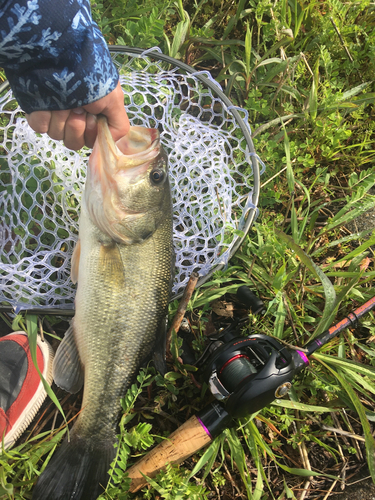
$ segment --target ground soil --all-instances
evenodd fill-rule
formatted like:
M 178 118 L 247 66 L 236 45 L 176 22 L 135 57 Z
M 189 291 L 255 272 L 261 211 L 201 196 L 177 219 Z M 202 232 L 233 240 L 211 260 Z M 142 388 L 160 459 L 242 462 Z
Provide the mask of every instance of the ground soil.
M 366 476 L 367 477 L 357 479 L 352 481 L 349 486 L 346 487 L 344 493 L 332 493 L 330 498 L 333 500 L 375 500 L 375 486 L 370 477 Z

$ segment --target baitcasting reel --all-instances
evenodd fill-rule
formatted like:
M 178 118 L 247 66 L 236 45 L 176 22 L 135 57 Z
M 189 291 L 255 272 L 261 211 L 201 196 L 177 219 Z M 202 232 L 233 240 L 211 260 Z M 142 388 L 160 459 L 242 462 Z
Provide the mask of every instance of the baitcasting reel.
M 290 390 L 295 368 L 293 356 L 283 345 L 276 340 L 261 334 L 255 334 L 246 338 L 235 337 L 215 349 L 207 362 L 207 367 L 203 376 L 215 398 L 220 401 L 226 400 L 226 410 L 234 418 L 242 417 L 259 410 L 277 398 L 284 396 Z
M 239 336 L 236 323 L 210 338 L 211 342 L 197 364 L 201 367 L 202 378 L 208 385 L 212 394 L 216 399 L 225 403 L 225 409 L 233 419 L 251 414 L 266 406 L 276 398 L 280 398 L 287 394 L 291 387 L 291 382 L 296 370 L 296 365 L 295 361 L 299 362 L 294 353 L 274 338 L 261 334 L 254 334 L 245 338 Z M 253 311 L 260 313 L 264 310 L 263 303 L 245 286 L 241 286 L 238 292 L 238 298 Z

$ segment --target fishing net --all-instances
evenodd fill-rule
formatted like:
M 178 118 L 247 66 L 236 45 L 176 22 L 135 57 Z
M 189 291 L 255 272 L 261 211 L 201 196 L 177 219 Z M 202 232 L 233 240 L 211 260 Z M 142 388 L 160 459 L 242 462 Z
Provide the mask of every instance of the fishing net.
M 207 72 L 201 73 L 152 49 L 146 52 L 117 46 L 111 54 L 119 70 L 127 111 L 132 125 L 140 125 L 160 129 L 162 144 L 169 156 L 170 174 L 174 204 L 174 243 L 176 254 L 176 272 L 173 290 L 173 298 L 180 294 L 194 269 L 201 275 L 201 283 L 216 270 L 223 267 L 239 245 L 255 217 L 259 191 L 259 174 L 258 161 L 252 144 L 246 111 L 234 107 L 222 92 L 220 87 Z M 10 89 L 2 87 L 0 94 L 0 305 L 10 305 L 16 310 L 35 307 L 72 309 L 76 287 L 70 282 L 70 258 L 77 239 L 81 196 L 85 181 L 87 162 L 91 150 L 69 151 L 62 143 L 32 132 Z

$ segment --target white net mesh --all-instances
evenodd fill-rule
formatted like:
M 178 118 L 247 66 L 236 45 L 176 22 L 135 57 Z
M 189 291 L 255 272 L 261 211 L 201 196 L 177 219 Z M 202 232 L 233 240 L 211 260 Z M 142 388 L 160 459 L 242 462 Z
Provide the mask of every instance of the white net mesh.
M 132 124 L 158 128 L 161 133 L 161 141 L 169 156 L 170 174 L 174 203 L 174 242 L 176 253 L 176 273 L 173 291 L 175 295 L 183 289 L 192 271 L 196 270 L 203 276 L 219 264 L 225 264 L 244 224 L 249 209 L 254 207 L 252 200 L 254 159 L 237 120 L 212 89 L 203 84 L 198 74 L 190 74 L 171 64 L 152 59 L 145 53 L 139 56 L 120 53 L 113 56 L 119 70 L 128 114 Z M 70 257 L 77 239 L 80 201 L 90 149 L 77 153 L 66 149 L 61 143 L 33 133 L 9 90 L 0 96 L 0 259 L 0 304 L 10 304 L 18 310 L 32 306 L 51 307 L 73 307 L 75 288 L 70 279 Z M 246 122 L 246 112 L 236 108 Z

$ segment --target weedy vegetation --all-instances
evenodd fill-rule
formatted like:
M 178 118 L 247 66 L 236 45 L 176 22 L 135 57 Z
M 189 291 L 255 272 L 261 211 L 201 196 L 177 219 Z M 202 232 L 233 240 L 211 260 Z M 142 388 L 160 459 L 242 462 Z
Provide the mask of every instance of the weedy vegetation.
M 244 319 L 241 334 L 264 333 L 299 347 L 373 296 L 375 231 L 369 222 L 374 209 L 375 153 L 375 4 L 367 0 L 341 2 L 337 0 L 232 0 L 169 1 L 165 0 L 117 0 L 92 3 L 93 14 L 109 43 L 148 48 L 154 46 L 200 70 L 209 70 L 233 102 L 248 110 L 256 151 L 267 167 L 262 179 L 259 218 L 226 270 L 217 272 L 210 281 L 194 292 L 186 313 L 192 330 L 192 345 L 197 359 L 207 345 L 207 334 L 237 319 Z M 169 466 L 136 495 L 129 494 L 126 470 L 153 445 L 163 439 L 207 403 L 208 390 L 195 379 L 193 366 L 181 364 L 182 343 L 178 336 L 173 339 L 174 360 L 164 378 L 151 367 L 143 370 L 123 401 L 123 414 L 119 429 L 120 443 L 109 484 L 100 499 L 224 499 L 241 498 L 250 500 L 325 499 L 365 474 L 375 479 L 375 319 L 371 312 L 355 328 L 345 331 L 314 355 L 310 367 L 297 377 L 290 395 L 239 421 L 181 466 Z M 21 439 L 17 447 L 0 455 L 0 498 L 30 499 L 32 487 L 67 428 L 54 403 L 47 401 L 39 418 Z M 247 284 L 265 302 L 266 312 L 261 318 L 248 313 L 233 295 L 240 284 Z M 79 411 L 80 399 L 55 390 L 68 422 Z M 49 316 L 43 320 L 45 335 L 61 336 L 67 324 Z M 31 335 L 36 335 L 38 318 L 28 317 L 26 326 Z M 175 314 L 178 303 L 170 304 L 170 318 Z M 12 322 L 15 329 L 24 321 L 18 317 Z M 3 314 L 3 319 L 11 328 L 12 320 Z

